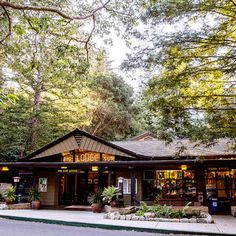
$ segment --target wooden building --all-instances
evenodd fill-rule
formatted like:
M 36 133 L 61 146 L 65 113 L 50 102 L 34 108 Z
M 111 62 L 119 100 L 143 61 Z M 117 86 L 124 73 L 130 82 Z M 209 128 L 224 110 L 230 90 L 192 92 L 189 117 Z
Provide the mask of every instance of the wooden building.
M 236 153 L 231 150 L 227 149 L 227 140 L 222 139 L 214 146 L 207 148 L 187 140 L 177 140 L 168 145 L 163 141 L 158 140 L 152 137 L 150 133 L 143 134 L 127 141 L 109 142 L 79 129 L 75 130 L 32 153 L 18 162 L 10 163 L 0 163 L 0 173 L 3 173 L 3 168 L 9 168 L 14 170 L 15 174 L 20 176 L 19 192 L 24 195 L 28 188 L 35 186 L 40 190 L 42 204 L 47 206 L 79 204 L 88 204 L 90 195 L 99 189 L 111 185 L 122 186 L 123 195 L 126 203 L 133 205 L 138 201 L 152 202 L 156 200 L 163 204 L 184 205 L 190 201 L 197 205 L 206 204 L 208 198 L 212 196 L 227 200 L 231 200 L 236 198 Z M 182 152 L 178 152 L 181 148 Z

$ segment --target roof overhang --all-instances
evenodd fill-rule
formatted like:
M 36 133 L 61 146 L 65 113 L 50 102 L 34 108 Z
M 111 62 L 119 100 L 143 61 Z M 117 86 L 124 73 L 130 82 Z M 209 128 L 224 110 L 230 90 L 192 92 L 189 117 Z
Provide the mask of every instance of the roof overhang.
M 88 166 L 114 167 L 141 167 L 148 166 L 151 168 L 156 168 L 160 165 L 164 165 L 166 166 L 170 165 L 189 164 L 203 165 L 206 166 L 219 165 L 223 166 L 225 165 L 229 165 L 232 167 L 236 168 L 236 159 L 228 159 L 208 160 L 204 160 L 198 161 L 195 159 L 179 160 L 173 159 L 171 160 L 153 160 L 131 161 L 125 161 L 95 162 L 83 162 L 79 163 L 71 162 L 63 163 L 65 162 L 2 162 L 1 161 L 0 166 L 14 167 L 25 168 L 23 167 L 30 168 L 59 168 L 63 166 L 78 168 Z
M 78 149 L 109 154 L 123 157 L 127 157 L 132 159 L 136 159 L 137 154 L 131 151 L 116 145 L 103 139 L 88 133 L 79 129 L 76 129 L 71 132 L 57 139 L 23 158 L 20 160 L 27 161 L 34 160 L 59 154 L 63 152 L 67 152 Z

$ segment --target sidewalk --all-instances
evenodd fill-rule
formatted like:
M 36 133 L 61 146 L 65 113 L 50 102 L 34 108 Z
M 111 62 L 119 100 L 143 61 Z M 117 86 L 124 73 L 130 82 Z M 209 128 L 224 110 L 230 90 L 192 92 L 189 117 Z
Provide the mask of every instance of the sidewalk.
M 171 233 L 182 233 L 208 235 L 236 235 L 236 218 L 229 216 L 213 216 L 215 222 L 214 224 L 190 223 L 157 222 L 143 221 L 112 220 L 103 219 L 103 213 L 98 214 L 90 212 L 84 211 L 55 210 L 0 210 L 0 217 L 9 219 L 31 221 L 48 223 L 55 224 L 60 224 L 73 226 L 88 227 L 108 229 L 123 230 L 130 230 L 148 232 Z

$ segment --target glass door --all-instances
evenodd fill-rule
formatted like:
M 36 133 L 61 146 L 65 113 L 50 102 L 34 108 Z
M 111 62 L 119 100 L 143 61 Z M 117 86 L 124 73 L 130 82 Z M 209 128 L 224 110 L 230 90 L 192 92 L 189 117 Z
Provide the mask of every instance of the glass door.
M 75 203 L 75 179 L 76 175 L 70 174 L 61 174 L 59 180 L 60 187 L 59 185 L 59 203 L 63 205 L 70 205 Z

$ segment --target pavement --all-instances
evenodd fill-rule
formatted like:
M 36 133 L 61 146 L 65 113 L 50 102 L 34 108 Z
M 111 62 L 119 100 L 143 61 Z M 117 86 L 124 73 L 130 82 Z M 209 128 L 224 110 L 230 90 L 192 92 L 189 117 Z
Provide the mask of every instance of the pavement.
M 219 215 L 213 216 L 215 223 L 211 224 L 197 223 L 184 223 L 164 222 L 142 221 L 113 220 L 107 219 L 103 219 L 104 213 L 94 213 L 87 211 L 56 210 L 0 210 L 0 217 L 8 219 L 18 220 L 47 223 L 83 227 L 87 227 L 107 229 L 120 230 L 128 230 L 145 232 L 168 233 L 194 234 L 203 235 L 236 235 L 236 218 L 228 215 Z

